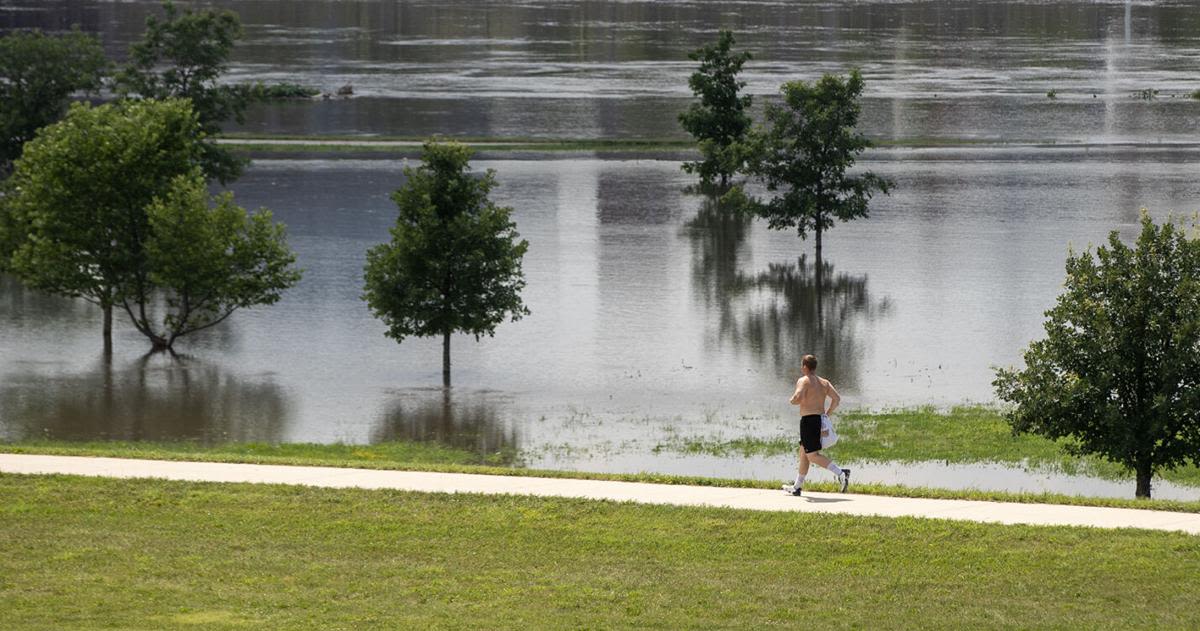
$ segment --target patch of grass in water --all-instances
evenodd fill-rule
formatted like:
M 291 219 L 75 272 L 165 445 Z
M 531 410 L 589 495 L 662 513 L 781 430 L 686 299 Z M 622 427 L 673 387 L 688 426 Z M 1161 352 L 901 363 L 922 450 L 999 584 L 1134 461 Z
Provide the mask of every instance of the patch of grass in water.
M 1069 475 L 1085 475 L 1112 480 L 1132 479 L 1132 474 L 1117 464 L 1094 457 L 1076 457 L 1065 452 L 1066 442 L 1057 442 L 1033 435 L 1014 435 L 1000 411 L 989 406 L 959 406 L 943 412 L 931 407 L 874 412 L 850 411 L 835 415 L 836 427 L 841 441 L 829 451 L 837 459 L 846 461 L 943 462 L 952 464 L 993 463 L 1059 471 Z M 671 452 L 725 456 L 776 456 L 796 453 L 798 434 L 771 438 L 742 437 L 724 440 L 699 437 L 678 437 L 655 446 L 655 453 Z M 1200 468 L 1194 465 L 1159 473 L 1165 479 L 1179 484 L 1200 486 Z

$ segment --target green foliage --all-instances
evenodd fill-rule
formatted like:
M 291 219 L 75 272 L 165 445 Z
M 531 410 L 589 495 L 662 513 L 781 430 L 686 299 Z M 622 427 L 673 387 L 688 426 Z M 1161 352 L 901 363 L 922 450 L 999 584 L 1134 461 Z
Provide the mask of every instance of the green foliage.
M 701 161 L 684 163 L 682 167 L 686 172 L 700 175 L 702 187 L 716 187 L 725 188 L 742 163 L 741 155 L 735 148 L 751 128 L 752 121 L 746 111 L 752 104 L 752 96 L 739 94 L 746 82 L 737 80 L 743 64 L 753 57 L 747 50 L 736 54 L 730 52 L 735 41 L 732 31 L 721 30 L 716 44 L 704 47 L 689 54 L 689 59 L 700 62 L 700 68 L 689 77 L 689 86 L 699 101 L 691 104 L 687 110 L 679 114 L 679 120 L 683 128 L 697 140 L 703 157 Z
M 258 82 L 249 87 L 251 95 L 256 99 L 261 100 L 304 99 L 320 95 L 320 90 L 315 88 L 287 82 L 271 84 L 266 84 Z
M 1159 90 L 1150 88 L 1136 90 L 1131 93 L 1131 98 L 1142 100 L 1154 100 L 1158 97 Z
M 364 298 L 374 314 L 388 325 L 387 335 L 399 342 L 408 337 L 443 336 L 447 343 L 443 372 L 448 383 L 448 342 L 450 333 L 461 332 L 479 336 L 493 334 L 496 326 L 509 317 L 514 321 L 528 313 L 519 295 L 525 283 L 520 263 L 529 244 L 519 237 L 510 218 L 511 208 L 496 206 L 487 196 L 496 183 L 492 170 L 477 178 L 469 172 L 470 149 L 461 143 L 425 143 L 421 167 L 404 169 L 407 183 L 392 196 L 399 209 L 399 218 L 391 231 L 392 241 L 372 247 L 366 255 Z
M 229 120 L 243 121 L 244 111 L 253 98 L 252 90 L 245 86 L 220 85 L 219 78 L 225 72 L 234 44 L 242 35 L 240 19 L 232 11 L 211 9 L 178 11 L 170 0 L 164 0 L 164 20 L 152 15 L 146 19 L 146 30 L 141 40 L 131 46 L 129 63 L 115 76 L 115 89 L 125 97 L 135 96 L 146 99 L 186 98 L 191 100 L 203 133 L 212 135 L 220 132 L 220 124 Z M 239 176 L 246 161 L 213 143 L 204 143 L 203 166 L 207 176 L 225 183 Z
M 287 246 L 284 225 L 273 223 L 271 213 L 264 209 L 252 215 L 234 204 L 231 192 L 216 197 L 211 208 L 203 174 L 197 170 L 177 177 L 165 195 L 154 200 L 146 210 L 149 232 L 145 245 L 145 262 L 149 284 L 138 284 L 126 297 L 123 304 L 135 326 L 153 342 L 156 348 L 171 348 L 176 338 L 219 324 L 239 308 L 275 303 L 283 290 L 297 284 L 301 275 L 293 266 L 296 257 Z M 147 315 L 147 308 L 160 294 L 165 302 L 161 328 L 157 328 Z
M 188 101 L 123 102 L 95 107 L 75 103 L 62 121 L 47 127 L 26 145 L 23 156 L 17 161 L 5 207 L 10 238 L 16 244 L 11 263 L 12 269 L 28 285 L 54 293 L 86 299 L 108 310 L 120 303 L 139 282 L 146 282 L 145 242 L 149 228 L 146 209 L 152 200 L 166 191 L 173 179 L 200 164 L 198 123 Z
M 822 232 L 833 226 L 836 220 L 846 221 L 868 216 L 868 204 L 876 190 L 887 195 L 893 183 L 868 171 L 853 176 L 847 173 L 861 153 L 871 145 L 867 138 L 856 131 L 861 108 L 858 101 L 865 83 L 857 70 L 852 70 L 846 79 L 827 74 L 816 82 L 792 81 L 781 86 L 782 104 L 767 106 L 765 125 L 753 129 L 743 150 L 747 158 L 747 172 L 775 195 L 769 200 L 746 198 L 749 211 L 767 220 L 771 229 L 795 228 L 803 239 L 810 231 L 816 234 L 816 248 L 820 253 Z
M 994 383 L 999 398 L 1014 405 L 1008 417 L 1015 432 L 1029 432 L 1054 439 L 1071 438 L 1075 452 L 1096 454 L 1136 472 L 1138 497 L 1150 497 L 1150 479 L 1159 468 L 1173 469 L 1189 461 L 1197 465 L 1200 452 L 1200 241 L 1191 239 L 1169 221 L 1159 227 L 1144 213 L 1141 233 L 1134 249 L 1123 244 L 1114 230 L 1106 247 L 1067 257 L 1065 289 L 1047 315 L 1046 338 L 1030 344 L 1024 355 L 1025 369 L 999 369 Z
M 37 31 L 12 33 L 0 38 L 0 172 L 9 172 L 13 160 L 20 155 L 23 145 L 34 137 L 37 130 L 58 120 L 65 112 L 72 93 L 99 90 L 108 63 L 97 39 L 76 30 L 63 35 L 53 36 Z

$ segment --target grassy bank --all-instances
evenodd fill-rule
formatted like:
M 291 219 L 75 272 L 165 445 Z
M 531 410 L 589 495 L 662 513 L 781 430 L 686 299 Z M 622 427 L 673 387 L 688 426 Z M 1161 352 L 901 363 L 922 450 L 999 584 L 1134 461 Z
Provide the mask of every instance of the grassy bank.
M 828 452 L 837 459 L 846 461 L 903 462 L 936 461 L 950 463 L 996 463 L 1118 480 L 1133 480 L 1132 475 L 1117 464 L 1091 457 L 1076 457 L 1065 452 L 1061 443 L 1030 435 L 1013 436 L 1009 426 L 996 408 L 981 406 L 970 406 L 941 411 L 931 408 L 909 409 L 874 413 L 858 411 L 843 412 L 838 418 L 837 430 L 842 440 Z M 660 452 L 697 453 L 730 457 L 755 455 L 770 456 L 794 454 L 796 449 L 796 435 L 783 435 L 773 438 L 716 439 L 701 437 L 678 437 L 660 444 L 655 449 Z M 1161 473 L 1163 478 L 1179 484 L 1200 486 L 1200 467 L 1189 466 Z
M 0 605 L 6 629 L 133 628 L 642 628 L 687 629 L 817 626 L 843 628 L 1197 628 L 1200 619 L 1200 537 L 1157 532 L 987 525 L 930 520 L 849 517 L 636 505 L 588 501 L 244 485 L 0 475 L 0 539 L 8 544 L 0 558 Z
M 194 442 L 118 441 L 81 441 L 36 440 L 16 443 L 0 443 L 0 452 L 114 457 L 147 459 L 327 466 L 394 468 L 400 465 L 419 467 L 429 465 L 480 465 L 494 467 L 507 467 L 518 463 L 516 452 L 511 450 L 486 454 L 445 446 L 434 442 L 394 441 L 368 445 L 292 443 L 276 444 L 254 443 L 230 443 L 207 445 Z
M 520 467 L 519 456 L 511 453 L 481 454 L 447 448 L 431 443 L 397 442 L 373 445 L 267 444 L 228 444 L 207 446 L 194 443 L 29 441 L 16 443 L 0 443 L 0 452 L 12 453 L 129 458 L 188 461 L 348 467 L 390 470 L 408 470 L 499 475 L 571 478 L 705 486 L 776 489 L 779 482 L 648 473 L 626 474 L 531 469 Z M 901 497 L 913 497 L 1116 507 L 1200 513 L 1200 501 L 1151 500 L 1083 497 L 1062 494 L 942 489 L 893 485 L 855 483 L 855 493 Z M 818 491 L 833 491 L 833 483 L 815 482 L 805 487 Z

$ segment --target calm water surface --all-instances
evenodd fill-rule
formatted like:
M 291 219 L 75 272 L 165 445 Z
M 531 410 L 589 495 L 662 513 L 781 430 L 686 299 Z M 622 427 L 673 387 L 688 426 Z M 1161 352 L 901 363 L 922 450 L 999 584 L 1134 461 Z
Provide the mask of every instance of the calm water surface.
M 245 127 L 257 131 L 311 133 L 427 134 L 566 137 L 679 137 L 676 115 L 687 103 L 688 52 L 713 40 L 719 28 L 735 29 L 741 45 L 757 54 L 744 73 L 751 93 L 773 96 L 781 82 L 860 67 L 867 79 L 864 128 L 876 137 L 1112 142 L 1195 141 L 1200 103 L 1186 96 L 1200 86 L 1194 70 L 1200 65 L 1200 2 L 1041 2 L 857 1 L 853 2 L 525 0 L 521 1 L 225 0 L 206 3 L 235 9 L 244 21 L 246 38 L 237 49 L 230 79 L 298 82 L 330 91 L 352 83 L 356 98 L 269 106 L 253 111 Z M 112 55 L 121 56 L 142 31 L 146 14 L 158 10 L 159 0 L 6 0 L 0 4 L 0 29 L 22 27 L 61 29 L 76 24 L 100 36 Z M 1153 102 L 1130 98 L 1133 91 L 1159 89 Z
M 514 207 L 518 230 L 531 243 L 525 262 L 530 317 L 500 326 L 494 338 L 455 337 L 454 388 L 447 398 L 440 389 L 440 342 L 415 339 L 396 345 L 359 299 L 365 250 L 385 238 L 396 212 L 387 194 L 401 184 L 401 162 L 386 160 L 259 160 L 233 188 L 242 205 L 269 206 L 288 227 L 306 277 L 277 306 L 240 312 L 224 325 L 180 343 L 184 359 L 143 355 L 149 345 L 122 321 L 112 363 L 101 360 L 98 311 L 86 304 L 34 293 L 4 278 L 0 304 L 0 438 L 55 437 L 352 442 L 416 437 L 486 451 L 507 447 L 527 450 L 530 465 L 616 470 L 686 470 L 692 473 L 775 476 L 785 460 L 736 462 L 653 453 L 653 447 L 674 437 L 774 436 L 795 430 L 794 412 L 786 403 L 802 352 L 814 352 L 853 408 L 991 400 L 991 367 L 1019 361 L 1019 349 L 1041 333 L 1042 314 L 1058 293 L 1068 244 L 1085 247 L 1115 228 L 1129 238 L 1143 204 L 1161 220 L 1170 209 L 1191 210 L 1200 196 L 1196 167 L 1200 151 L 1113 148 L 1099 149 L 877 151 L 867 165 L 897 180 L 897 193 L 879 201 L 870 219 L 838 226 L 827 235 L 826 255 L 818 272 L 807 241 L 722 215 L 681 189 L 688 181 L 673 161 L 588 159 L 479 161 L 498 173 L 497 200 Z

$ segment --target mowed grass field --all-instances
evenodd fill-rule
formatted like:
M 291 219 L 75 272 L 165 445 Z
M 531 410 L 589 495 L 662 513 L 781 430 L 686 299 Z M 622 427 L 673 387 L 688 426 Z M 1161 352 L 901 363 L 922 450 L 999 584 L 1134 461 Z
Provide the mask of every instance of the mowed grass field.
M 0 474 L 0 628 L 9 629 L 310 628 L 314 629 L 843 628 L 1200 628 L 1200 537 L 1160 532 L 986 525 L 958 522 L 773 513 L 512 497 Z

